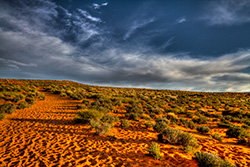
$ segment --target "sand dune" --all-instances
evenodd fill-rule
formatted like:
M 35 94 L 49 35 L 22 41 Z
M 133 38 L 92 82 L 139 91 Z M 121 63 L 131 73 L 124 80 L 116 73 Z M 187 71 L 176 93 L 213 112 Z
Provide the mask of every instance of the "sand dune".
M 106 136 L 96 136 L 93 131 L 89 130 L 89 126 L 76 124 L 73 121 L 76 111 L 76 105 L 80 103 L 79 101 L 70 100 L 69 98 L 51 94 L 43 91 L 46 97 L 46 101 L 37 101 L 33 107 L 21 110 L 17 110 L 17 112 L 11 115 L 5 120 L 0 122 L 0 166 L 47 166 L 51 167 L 56 166 L 197 166 L 197 162 L 192 160 L 192 156 L 176 150 L 172 148 L 173 146 L 161 143 L 161 147 L 164 157 L 161 161 L 153 159 L 152 157 L 147 155 L 146 149 L 152 141 L 157 141 L 156 133 L 152 131 L 137 127 L 133 125 L 128 129 L 124 129 L 118 126 L 111 131 L 111 135 L 115 135 L 118 139 L 112 140 Z

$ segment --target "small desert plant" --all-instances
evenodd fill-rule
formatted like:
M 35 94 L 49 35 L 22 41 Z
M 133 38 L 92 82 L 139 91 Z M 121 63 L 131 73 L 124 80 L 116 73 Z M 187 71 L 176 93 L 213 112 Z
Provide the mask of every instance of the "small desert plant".
M 223 139 L 222 135 L 221 137 L 220 134 L 216 133 L 213 135 L 211 135 L 211 137 L 221 142 Z
M 16 110 L 16 106 L 14 104 L 10 103 L 7 103 L 0 106 L 0 112 L 3 112 L 7 114 L 11 114 L 15 112 Z
M 150 121 L 145 123 L 146 128 L 150 128 L 154 126 L 154 123 Z
M 191 112 L 187 112 L 186 116 L 187 114 L 187 117 L 192 118 L 194 114 Z
M 198 126 L 197 129 L 197 131 L 203 134 L 208 134 L 206 133 L 210 132 L 210 128 L 207 126 Z
M 120 121 L 119 120 L 119 118 L 117 117 L 112 116 L 112 115 L 107 114 L 103 116 L 101 120 L 102 122 L 111 124 L 112 125 L 116 122 Z
M 103 117 L 104 113 L 101 112 L 93 109 L 90 110 L 78 112 L 75 118 L 74 119 L 75 122 L 78 123 L 90 123 L 88 122 L 92 119 L 95 120 L 99 120 Z
M 249 135 L 246 129 L 243 128 L 239 126 L 231 126 L 226 132 L 227 136 L 229 137 L 236 138 L 240 138 L 249 136 Z
M 121 126 L 124 128 L 128 128 L 130 126 L 130 122 L 126 119 L 122 119 L 121 122 Z
M 81 104 L 77 104 L 76 108 L 77 106 L 77 109 L 83 109 L 87 107 L 85 106 L 84 106 Z
M 22 109 L 27 108 L 29 107 L 28 103 L 25 101 L 23 101 L 18 104 L 18 109 Z
M 221 159 L 218 155 L 209 153 L 207 152 L 201 152 L 199 151 L 195 153 L 195 158 L 198 162 L 200 167 L 235 167 L 235 165 L 230 164 L 228 161 Z
M 194 122 L 200 124 L 206 124 L 208 120 L 207 119 L 207 118 L 203 116 L 198 116 L 200 117 L 196 117 L 192 119 L 193 121 Z
M 4 112 L 0 112 L 0 121 L 5 119 L 6 118 L 6 114 Z
M 137 121 L 139 116 L 138 115 L 137 113 L 126 113 L 126 115 L 124 116 L 129 117 L 129 119 Z
M 158 140 L 164 142 L 164 141 L 171 144 L 176 144 L 183 145 L 185 147 L 189 147 L 196 148 L 198 146 L 197 139 L 189 133 L 185 132 L 182 131 L 177 129 L 173 129 L 169 127 L 168 127 L 162 131 L 158 136 Z
M 34 97 L 26 97 L 25 100 L 27 103 L 31 105 L 35 104 L 35 100 Z
M 170 121 L 165 118 L 161 117 L 160 117 L 156 119 L 156 123 L 153 128 L 154 128 L 155 131 L 159 133 L 160 132 L 161 132 L 166 128 L 167 128 L 170 123 Z
M 146 151 L 149 152 L 150 156 L 151 154 L 156 160 L 157 158 L 157 160 L 162 158 L 160 154 L 160 147 L 156 142 L 152 142 L 150 147 L 147 148 Z
M 177 124 L 178 120 L 178 117 L 173 113 L 168 113 L 166 117 L 167 117 L 168 121 L 169 119 L 172 124 Z

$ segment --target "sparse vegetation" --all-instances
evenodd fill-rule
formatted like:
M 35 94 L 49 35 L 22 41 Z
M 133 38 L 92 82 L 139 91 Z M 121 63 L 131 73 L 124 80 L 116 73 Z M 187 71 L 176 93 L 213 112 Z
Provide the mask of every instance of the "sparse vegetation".
M 131 125 L 130 124 L 129 120 L 125 119 L 122 119 L 121 121 L 121 125 L 123 128 L 127 128 Z
M 199 162 L 199 166 L 202 167 L 235 167 L 235 165 L 230 164 L 228 161 L 221 159 L 218 155 L 209 153 L 207 152 L 201 152 L 199 151 L 195 153 L 195 159 Z
M 160 142 L 176 145 L 174 146 L 182 155 L 186 152 L 193 152 L 198 146 L 198 144 L 205 146 L 209 150 L 209 142 L 211 138 L 220 141 L 224 140 L 222 136 L 228 135 L 226 141 L 242 144 L 248 149 L 250 141 L 249 133 L 250 121 L 249 107 L 250 103 L 250 93 L 218 93 L 159 90 L 116 88 L 103 87 L 84 85 L 68 81 L 23 81 L 17 84 L 4 80 L 0 87 L 1 112 L 0 116 L 0 120 L 5 118 L 7 113 L 12 114 L 16 109 L 4 110 L 8 105 L 13 107 L 17 106 L 17 111 L 37 104 L 39 100 L 44 100 L 45 96 L 37 90 L 43 89 L 48 92 L 64 97 L 71 98 L 75 104 L 73 112 L 80 111 L 75 115 L 74 122 L 86 125 L 75 125 L 80 127 L 89 126 L 97 135 L 109 135 L 109 132 L 116 133 L 123 131 L 133 135 L 134 131 L 139 131 L 141 134 L 146 133 L 154 135 L 158 132 L 158 138 Z M 153 143 L 147 150 L 154 158 L 159 159 L 154 151 Z M 196 138 L 190 134 L 195 132 L 195 130 L 202 134 L 210 134 L 206 136 L 197 134 Z M 209 141 L 204 144 L 200 138 L 201 137 Z M 225 161 L 222 166 L 226 166 L 229 164 Z M 120 127 L 117 126 L 115 122 L 120 122 Z M 101 136 L 105 140 L 109 138 L 106 136 Z M 118 130 L 111 131 L 112 128 L 118 128 Z M 125 130 L 120 128 L 127 128 L 131 126 L 131 128 Z M 203 153 L 197 154 L 198 156 L 202 157 Z M 210 155 L 204 155 L 208 160 Z M 241 162 L 235 162 L 238 164 L 242 165 Z M 219 143 L 211 140 L 215 144 Z M 235 157 L 237 153 L 232 153 Z M 30 111 L 28 109 L 22 111 Z M 10 116 L 8 121 L 12 119 Z M 229 138 L 237 138 L 237 140 Z M 155 129 L 152 132 L 151 128 Z M 183 131 L 190 131 L 188 133 Z
M 210 132 L 210 128 L 207 126 L 198 126 L 197 129 L 198 132 L 204 134 L 208 134 L 206 133 Z
M 146 151 L 148 151 L 150 155 L 152 155 L 156 160 L 157 158 L 157 160 L 162 158 L 160 154 L 160 147 L 156 142 L 152 142 L 150 147 L 148 147 Z

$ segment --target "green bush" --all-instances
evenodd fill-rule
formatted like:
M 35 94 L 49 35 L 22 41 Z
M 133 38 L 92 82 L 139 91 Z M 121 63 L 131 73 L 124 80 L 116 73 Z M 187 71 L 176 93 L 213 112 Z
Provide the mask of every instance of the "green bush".
M 119 120 L 119 118 L 117 117 L 112 116 L 112 115 L 107 114 L 105 115 L 101 118 L 101 120 L 102 122 L 111 124 L 112 125 L 116 122 L 120 121 Z
M 7 114 L 11 114 L 15 112 L 16 110 L 16 106 L 14 104 L 10 103 L 7 103 L 0 106 L 0 112 L 3 112 Z
M 17 96 L 13 99 L 13 102 L 17 103 L 21 101 L 24 97 L 25 96 L 21 94 Z
M 4 112 L 0 112 L 0 121 L 5 119 L 6 118 L 6 114 Z
M 124 116 L 129 117 L 129 119 L 137 121 L 139 117 L 137 113 L 126 113 L 126 115 Z
M 221 120 L 221 122 L 217 123 L 218 127 L 224 128 L 228 128 L 234 125 L 230 123 L 232 122 L 222 119 L 224 120 Z
M 150 121 L 145 123 L 146 128 L 150 128 L 154 126 L 154 123 Z
M 88 109 L 90 110 L 78 112 L 75 117 L 74 120 L 77 123 L 89 123 L 91 119 L 96 120 L 100 120 L 104 115 L 105 114 L 101 112 L 93 109 Z
M 34 97 L 26 97 L 25 100 L 28 104 L 33 105 L 35 104 L 35 100 Z
M 122 119 L 121 121 L 121 125 L 123 128 L 127 128 L 131 125 L 130 124 L 129 120 L 125 119 Z
M 195 158 L 198 162 L 200 167 L 235 167 L 235 165 L 230 164 L 228 161 L 221 159 L 218 155 L 209 153 L 207 152 L 201 152 L 199 151 L 195 153 Z
M 243 128 L 239 126 L 232 126 L 226 131 L 226 135 L 229 137 L 236 138 L 240 138 L 249 136 L 249 135 L 246 129 Z
M 186 114 L 188 118 L 192 118 L 194 114 L 192 113 L 194 112 L 187 112 L 187 114 Z
M 221 142 L 223 139 L 222 135 L 221 137 L 220 134 L 216 133 L 215 134 L 211 136 L 213 138 Z
M 152 142 L 150 147 L 149 147 L 145 150 L 150 153 L 149 154 L 153 156 L 155 160 L 156 158 L 157 160 L 162 158 L 160 154 L 160 147 L 156 142 Z
M 166 128 L 167 128 L 170 123 L 170 121 L 165 118 L 161 117 L 160 117 L 156 119 L 156 123 L 153 128 L 154 128 L 155 131 L 159 133 L 160 132 L 161 132 Z
M 194 122 L 200 124 L 206 124 L 208 120 L 207 119 L 207 118 L 203 116 L 200 116 L 192 119 L 193 121 Z
M 28 103 L 25 101 L 23 101 L 18 104 L 18 109 L 22 109 L 27 108 L 29 107 Z
M 184 128 L 196 129 L 197 127 L 197 126 L 192 120 L 184 119 L 186 118 L 181 118 L 180 121 L 180 125 L 184 125 L 186 127 Z
M 210 132 L 210 128 L 207 126 L 198 126 L 197 129 L 197 131 L 203 134 L 208 134 L 206 133 Z
M 158 140 L 164 142 L 172 144 L 183 145 L 185 147 L 189 147 L 196 148 L 198 146 L 197 139 L 189 133 L 185 132 L 182 131 L 177 129 L 173 129 L 169 127 L 168 127 L 162 131 L 158 136 Z
M 82 105 L 82 104 L 77 104 L 76 108 L 77 106 L 77 109 L 85 109 L 87 107 Z

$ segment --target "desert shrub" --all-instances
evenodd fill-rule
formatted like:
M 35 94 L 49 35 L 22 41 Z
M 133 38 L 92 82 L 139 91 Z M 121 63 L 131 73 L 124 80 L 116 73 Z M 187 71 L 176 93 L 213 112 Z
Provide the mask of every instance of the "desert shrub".
M 38 93 L 37 96 L 38 99 L 41 100 L 45 100 L 46 97 L 45 96 L 43 93 Z
M 213 135 L 211 135 L 211 137 L 221 142 L 223 139 L 222 135 L 221 137 L 220 134 L 216 133 Z
M 155 131 L 159 133 L 160 132 L 164 130 L 166 128 L 167 128 L 170 123 L 170 121 L 165 118 L 161 117 L 160 117 L 156 119 L 156 123 L 153 128 L 154 128 Z
M 196 117 L 192 119 L 193 121 L 194 122 L 200 124 L 206 124 L 208 120 L 207 119 L 207 118 L 203 116 L 198 116 L 200 117 Z
M 35 104 L 35 100 L 34 97 L 26 97 L 25 100 L 27 103 L 31 105 Z
M 12 101 L 16 103 L 20 102 L 24 97 L 25 96 L 21 94 L 17 96 L 12 100 Z
M 117 117 L 112 116 L 112 115 L 107 114 L 105 115 L 101 118 L 101 120 L 102 122 L 111 124 L 112 125 L 116 122 L 120 121 L 119 120 L 119 118 Z
M 198 143 L 196 138 L 189 133 L 187 132 L 182 132 L 181 134 L 180 141 L 181 145 L 183 145 L 185 147 L 192 147 L 190 148 L 194 147 L 194 148 L 198 146 Z
M 147 147 L 146 151 L 149 152 L 150 155 L 154 157 L 154 159 L 158 159 L 157 160 L 162 158 L 160 154 L 160 147 L 156 142 L 152 142 L 150 147 Z
M 4 112 L 0 112 L 0 121 L 5 119 L 6 118 L 6 114 Z
M 210 128 L 207 126 L 198 126 L 197 129 L 198 132 L 204 134 L 208 134 L 206 133 L 210 132 Z
M 183 145 L 185 147 L 190 147 L 194 148 L 198 146 L 197 139 L 189 133 L 185 132 L 182 131 L 177 129 L 173 129 L 169 127 L 165 128 L 159 135 L 158 133 L 158 140 L 164 142 L 166 142 L 172 144 L 176 144 Z
M 137 113 L 126 113 L 126 115 L 124 116 L 129 117 L 129 119 L 137 121 L 139 116 L 138 115 Z
M 194 114 L 191 112 L 187 112 L 187 114 L 186 114 L 188 118 L 192 118 Z
M 221 122 L 217 123 L 218 127 L 224 128 L 228 128 L 234 125 L 232 124 L 231 123 L 231 122 L 227 120 L 223 119 L 221 119 Z
M 77 109 L 83 109 L 87 107 L 85 106 L 84 106 L 81 104 L 77 104 L 76 108 L 77 106 Z
M 191 120 L 185 119 L 186 118 L 181 118 L 180 121 L 180 125 L 184 125 L 186 127 L 184 128 L 196 129 L 197 125 Z
M 89 122 L 91 129 L 95 129 L 97 135 L 100 135 L 109 134 L 112 127 L 112 125 L 106 122 L 103 123 L 98 120 L 91 119 Z
M 150 112 L 157 114 L 155 115 L 162 114 L 162 109 L 160 108 L 153 108 L 153 107 L 149 109 L 149 113 Z
M 146 128 L 150 128 L 154 126 L 154 123 L 150 121 L 145 123 Z
M 142 119 L 151 121 L 152 119 L 149 117 L 143 114 L 139 116 L 141 117 L 139 118 L 143 118 Z
M 84 100 L 81 102 L 87 106 L 90 106 L 91 104 L 92 103 L 88 100 Z
M 249 136 L 249 135 L 246 129 L 243 128 L 239 126 L 232 126 L 226 131 L 226 135 L 229 137 L 236 138 L 240 138 Z
M 7 103 L 0 106 L 0 112 L 3 112 L 7 114 L 11 114 L 15 112 L 16 110 L 16 106 L 14 104 L 10 103 Z
M 149 116 L 153 119 L 157 118 L 156 117 L 156 114 L 154 113 L 149 113 Z
M 25 101 L 23 101 L 18 104 L 18 109 L 24 109 L 29 107 L 28 103 Z
M 89 123 L 89 122 L 91 119 L 95 120 L 99 120 L 103 117 L 104 113 L 101 112 L 93 109 L 90 109 L 90 110 L 78 112 L 75 117 L 74 120 L 77 123 Z
M 123 128 L 127 128 L 131 125 L 130 124 L 129 120 L 125 119 L 122 119 L 121 121 L 121 125 Z
M 230 164 L 228 161 L 221 159 L 218 155 L 209 153 L 207 152 L 201 152 L 199 151 L 195 153 L 195 158 L 198 162 L 200 167 L 235 167 L 235 165 Z
M 173 113 L 168 113 L 166 117 L 166 118 L 170 120 L 171 123 L 176 124 L 178 123 L 178 117 Z
M 143 114 L 143 112 L 142 108 L 135 104 L 131 106 L 126 106 L 127 108 L 126 112 L 127 110 L 127 113 L 132 113 Z

